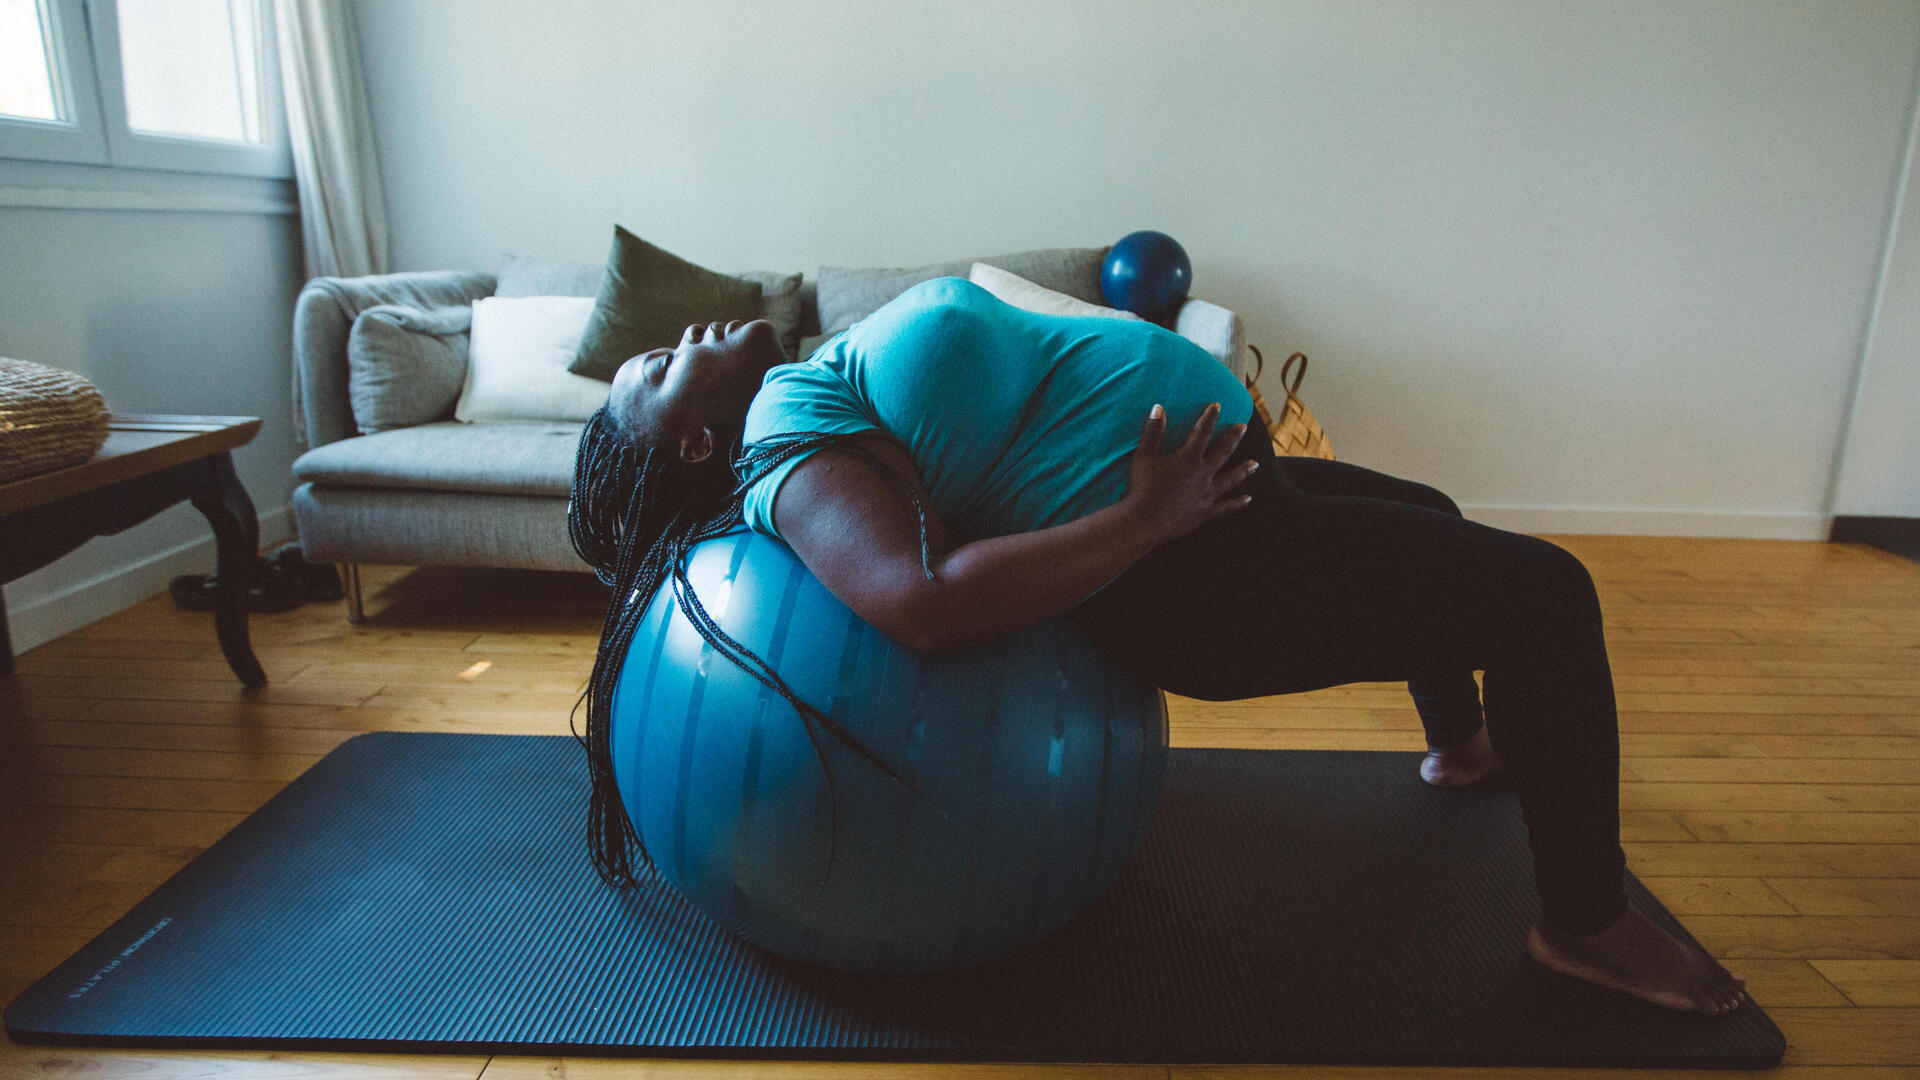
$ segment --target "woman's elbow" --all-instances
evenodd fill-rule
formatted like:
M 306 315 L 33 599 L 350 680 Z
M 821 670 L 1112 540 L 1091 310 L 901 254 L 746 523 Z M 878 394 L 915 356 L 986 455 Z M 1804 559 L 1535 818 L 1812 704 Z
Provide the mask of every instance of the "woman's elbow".
M 921 597 L 917 602 L 902 605 L 898 612 L 899 640 L 919 652 L 933 654 L 956 652 L 977 644 L 981 638 L 978 627 L 961 618 L 957 618 L 951 608 L 942 606 L 937 598 Z
M 888 632 L 903 644 L 921 653 L 936 654 L 954 651 L 964 646 L 955 633 L 949 621 L 933 615 L 914 612 L 902 614 L 895 624 L 897 630 Z

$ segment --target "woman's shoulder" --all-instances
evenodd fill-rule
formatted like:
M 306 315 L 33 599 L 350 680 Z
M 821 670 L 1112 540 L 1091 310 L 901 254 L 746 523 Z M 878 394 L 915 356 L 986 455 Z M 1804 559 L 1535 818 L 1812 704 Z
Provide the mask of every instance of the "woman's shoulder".
M 824 418 L 863 414 L 860 397 L 849 380 L 841 353 L 831 341 L 807 360 L 778 365 L 770 368 L 749 405 L 742 435 L 748 444 L 775 434 L 796 430 L 819 430 Z

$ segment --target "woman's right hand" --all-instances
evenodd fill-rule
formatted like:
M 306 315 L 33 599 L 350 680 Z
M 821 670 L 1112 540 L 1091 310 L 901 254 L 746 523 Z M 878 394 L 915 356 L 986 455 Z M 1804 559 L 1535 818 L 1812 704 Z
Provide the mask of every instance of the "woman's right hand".
M 1246 423 L 1229 426 L 1214 437 L 1214 427 L 1221 409 L 1217 401 L 1205 408 L 1180 446 L 1161 454 L 1167 424 L 1164 409 L 1156 404 L 1150 413 L 1131 461 L 1127 491 L 1122 501 L 1148 531 L 1162 543 L 1182 535 L 1211 520 L 1247 506 L 1252 496 L 1227 494 L 1256 469 L 1257 462 L 1249 460 L 1231 468 L 1225 465 L 1246 430 Z

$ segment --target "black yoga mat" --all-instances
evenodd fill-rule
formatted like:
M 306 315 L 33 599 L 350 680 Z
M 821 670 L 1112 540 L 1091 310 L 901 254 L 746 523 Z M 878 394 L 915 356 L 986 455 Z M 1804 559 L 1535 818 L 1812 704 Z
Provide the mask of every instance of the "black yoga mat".
M 1754 1002 L 1718 1019 L 1678 1014 L 1545 971 L 1523 953 L 1535 906 L 1518 809 L 1507 794 L 1437 791 L 1416 779 L 1417 753 L 1173 749 L 1156 819 L 1113 888 L 1067 928 L 1000 961 L 959 973 L 857 976 L 798 965 L 737 942 L 664 886 L 621 893 L 598 882 L 584 853 L 585 758 L 572 737 L 370 733 L 344 743 L 5 1009 L 5 1029 L 18 1042 L 130 1046 L 965 1061 L 1764 1067 L 1780 1060 L 1784 1038 Z M 1672 928 L 1678 924 L 1633 881 L 1634 899 Z

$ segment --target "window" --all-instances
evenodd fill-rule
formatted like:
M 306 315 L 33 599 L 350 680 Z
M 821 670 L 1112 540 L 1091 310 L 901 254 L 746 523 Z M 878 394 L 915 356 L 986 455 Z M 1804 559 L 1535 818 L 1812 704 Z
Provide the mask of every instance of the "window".
M 59 122 L 64 117 L 55 100 L 44 17 L 36 0 L 0 0 L 0 114 L 21 119 Z
M 290 175 L 268 0 L 0 0 L 0 156 L 110 164 L 117 166 L 284 177 Z

